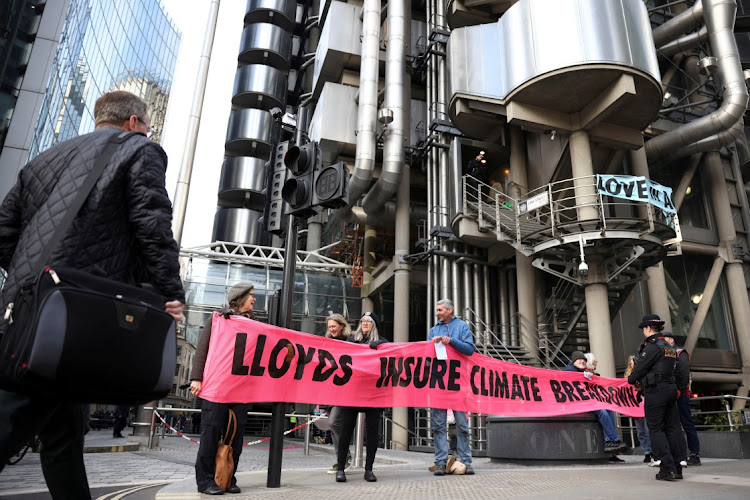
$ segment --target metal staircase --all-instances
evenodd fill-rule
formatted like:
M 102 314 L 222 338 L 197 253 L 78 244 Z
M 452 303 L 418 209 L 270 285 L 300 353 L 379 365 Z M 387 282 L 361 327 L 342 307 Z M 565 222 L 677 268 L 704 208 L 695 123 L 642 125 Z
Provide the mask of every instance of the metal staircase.
M 677 217 L 647 202 L 612 197 L 600 194 L 588 194 L 586 203 L 577 202 L 575 188 L 587 187 L 590 193 L 597 183 L 597 176 L 557 181 L 529 192 L 516 199 L 466 175 L 463 180 L 463 211 L 454 220 L 454 232 L 459 227 L 455 222 L 464 217 L 475 219 L 479 232 L 494 234 L 498 241 L 506 243 L 525 255 L 534 257 L 533 265 L 556 277 L 558 282 L 547 288 L 550 292 L 532 330 L 539 331 L 540 348 L 541 366 L 565 359 L 575 350 L 588 351 L 590 347 L 584 288 L 588 279 L 579 273 L 579 266 L 585 258 L 595 256 L 601 260 L 607 285 L 610 316 L 614 318 L 638 282 L 643 279 L 643 270 L 663 259 L 669 251 L 678 252 L 681 235 Z M 505 359 L 509 350 L 485 324 L 473 326 L 477 332 L 489 332 L 488 355 Z M 597 217 L 581 221 L 578 216 L 581 206 L 595 207 Z M 518 359 L 522 364 L 531 357 L 522 353 Z M 484 342 L 482 335 L 477 335 L 477 341 Z

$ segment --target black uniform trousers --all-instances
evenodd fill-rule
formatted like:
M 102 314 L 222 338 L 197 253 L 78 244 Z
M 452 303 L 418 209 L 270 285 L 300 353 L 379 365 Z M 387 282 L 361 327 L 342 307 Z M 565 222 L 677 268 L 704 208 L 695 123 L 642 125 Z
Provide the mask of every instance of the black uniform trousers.
M 8 459 L 37 434 L 42 444 L 40 457 L 43 474 L 50 494 L 54 500 L 65 499 L 78 500 L 91 498 L 83 458 L 84 435 L 88 429 L 88 405 L 50 401 L 48 396 L 30 397 L 0 390 L 0 471 L 4 468 Z
M 349 453 L 349 445 L 356 423 L 357 418 L 360 411 L 365 413 L 365 427 L 366 453 L 365 470 L 371 471 L 374 463 L 379 441 L 379 429 L 380 415 L 382 410 L 378 408 L 359 408 L 341 407 L 341 429 L 338 441 L 337 457 L 338 463 L 338 470 L 345 470 L 347 457 Z
M 644 407 L 646 420 L 652 444 L 652 452 L 656 460 L 661 460 L 660 472 L 682 472 L 680 461 L 685 459 L 685 446 L 680 427 L 679 414 L 676 403 L 677 397 L 677 390 L 675 384 L 661 383 L 656 386 L 646 389 Z
M 219 442 L 227 426 L 229 408 L 235 411 L 237 422 L 237 431 L 231 444 L 233 453 L 234 470 L 231 481 L 232 486 L 236 484 L 236 479 L 235 475 L 242 450 L 243 435 L 247 418 L 248 403 L 215 403 L 203 399 L 201 414 L 202 429 L 200 439 L 200 443 L 195 466 L 197 487 L 198 491 L 202 491 L 215 484 L 214 478 L 215 474 L 215 458 Z

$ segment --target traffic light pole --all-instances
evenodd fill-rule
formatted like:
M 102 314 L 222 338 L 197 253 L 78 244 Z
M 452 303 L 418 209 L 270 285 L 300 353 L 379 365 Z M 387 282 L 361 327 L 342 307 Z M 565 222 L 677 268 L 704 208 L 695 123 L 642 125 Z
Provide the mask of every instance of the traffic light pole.
M 278 308 L 279 313 L 276 319 L 277 326 L 291 328 L 292 309 L 297 250 L 297 232 L 296 228 L 297 218 L 289 214 L 285 244 L 285 253 L 281 293 Z M 271 435 L 268 466 L 267 487 L 272 488 L 280 488 L 283 443 L 285 423 L 286 403 L 277 403 L 272 405 Z

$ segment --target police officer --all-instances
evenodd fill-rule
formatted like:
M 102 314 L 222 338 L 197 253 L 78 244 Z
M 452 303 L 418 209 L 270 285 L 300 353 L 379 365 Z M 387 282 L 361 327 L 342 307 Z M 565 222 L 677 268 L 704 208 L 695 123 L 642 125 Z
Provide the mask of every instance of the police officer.
M 678 393 L 674 375 L 677 358 L 676 350 L 667 342 L 662 334 L 664 322 L 658 315 L 646 314 L 638 326 L 643 332 L 645 340 L 640 346 L 635 361 L 634 368 L 627 381 L 632 385 L 640 384 L 644 391 L 645 401 L 644 405 L 646 421 L 652 441 L 652 447 L 655 458 L 661 460 L 660 471 L 656 476 L 657 480 L 673 481 L 682 478 L 682 467 L 679 462 L 685 459 L 685 453 L 680 430 L 679 416 L 676 404 Z

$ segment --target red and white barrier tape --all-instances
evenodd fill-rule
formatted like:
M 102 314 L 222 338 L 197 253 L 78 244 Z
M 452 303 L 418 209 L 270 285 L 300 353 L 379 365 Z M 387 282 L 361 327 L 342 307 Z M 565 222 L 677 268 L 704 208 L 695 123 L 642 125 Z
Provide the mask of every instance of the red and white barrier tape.
M 154 413 L 161 421 L 166 427 L 179 436 L 189 441 L 194 443 L 199 444 L 200 442 L 189 437 L 184 435 L 176 429 L 169 425 L 165 420 L 158 412 L 159 411 L 154 410 Z M 322 418 L 326 417 L 328 415 L 321 415 L 315 417 L 308 422 L 299 425 L 295 427 L 284 432 L 284 435 L 287 435 L 299 429 L 303 428 L 309 424 L 313 423 Z M 270 441 L 271 437 L 267 437 L 252 442 L 244 443 L 243 442 L 243 446 L 248 446 L 258 444 L 263 442 Z

